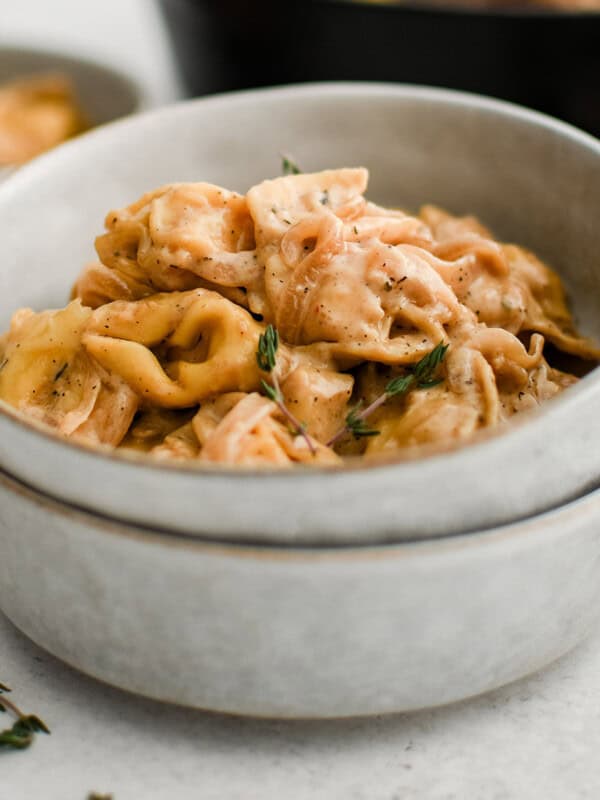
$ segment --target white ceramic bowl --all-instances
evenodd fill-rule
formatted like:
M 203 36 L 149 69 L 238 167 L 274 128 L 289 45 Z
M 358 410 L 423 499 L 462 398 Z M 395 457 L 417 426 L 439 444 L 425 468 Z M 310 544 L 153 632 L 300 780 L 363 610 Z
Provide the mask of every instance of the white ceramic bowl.
M 333 84 L 264 90 L 198 100 L 144 114 L 85 135 L 25 167 L 0 188 L 0 238 L 3 258 L 0 270 L 0 327 L 6 326 L 15 307 L 62 305 L 82 264 L 93 255 L 92 243 L 109 208 L 130 202 L 146 190 L 170 181 L 208 180 L 241 190 L 280 170 L 280 151 L 292 152 L 306 170 L 361 163 L 371 170 L 370 196 L 385 203 L 416 207 L 423 202 L 435 202 L 456 212 L 475 212 L 501 236 L 529 246 L 560 270 L 572 293 L 576 312 L 584 331 L 600 336 L 600 293 L 598 209 L 600 205 L 600 143 L 557 121 L 497 101 L 440 90 L 375 84 Z M 0 407 L 0 468 L 48 495 L 108 517 L 216 540 L 297 544 L 375 544 L 478 530 L 550 509 L 589 490 L 600 478 L 600 416 L 596 411 L 600 396 L 600 376 L 596 371 L 536 413 L 522 418 L 501 435 L 483 436 L 477 443 L 425 459 L 386 466 L 297 473 L 251 473 L 227 469 L 198 470 L 192 466 L 158 466 L 128 457 L 108 456 L 57 439 L 18 419 L 7 406 Z
M 97 126 L 131 114 L 142 109 L 148 105 L 148 101 L 142 88 L 128 76 L 113 68 L 96 62 L 54 51 L 48 51 L 21 46 L 0 46 L 0 85 L 7 81 L 40 73 L 55 72 L 67 75 L 73 83 L 78 100 L 90 125 Z M 0 166 L 0 180 L 4 180 L 18 168 L 14 166 Z
M 270 717 L 337 717 L 409 710 L 458 700 L 496 687 L 534 671 L 567 651 L 587 633 L 600 614 L 600 492 L 532 520 L 480 533 L 421 542 L 365 548 L 285 548 L 217 544 L 111 522 L 52 501 L 0 475 L 0 606 L 14 623 L 40 645 L 72 665 L 111 684 L 158 699 L 214 710 Z
M 559 505 L 593 485 L 600 474 L 599 376 L 595 374 L 503 434 L 429 459 L 374 468 L 282 474 L 153 466 L 132 458 L 109 456 L 61 441 L 0 408 L 0 607 L 27 635 L 62 659 L 108 682 L 156 698 L 205 708 L 268 716 L 343 716 L 413 709 L 452 701 L 495 687 L 538 668 L 572 647 L 588 630 L 600 612 L 600 494 L 596 492 L 525 521 L 515 519 Z M 415 206 L 426 201 L 480 214 L 500 235 L 533 247 L 561 270 L 572 291 L 579 318 L 588 332 L 600 334 L 597 209 L 600 204 L 600 147 L 596 141 L 544 117 L 482 98 L 411 87 L 335 85 L 273 90 L 212 98 L 164 109 L 91 133 L 26 167 L 0 189 L 0 326 L 17 305 L 61 305 L 108 208 L 130 201 L 146 189 L 173 180 L 211 180 L 242 190 L 278 169 L 279 151 L 291 151 L 307 169 L 365 163 L 372 171 L 371 195 L 384 202 Z
M 73 82 L 78 98 L 89 122 L 94 126 L 106 123 L 139 110 L 147 104 L 147 100 L 142 90 L 132 78 L 113 67 L 83 58 L 55 51 L 14 45 L 0 47 L 0 83 L 24 76 L 47 72 L 58 72 L 66 74 Z

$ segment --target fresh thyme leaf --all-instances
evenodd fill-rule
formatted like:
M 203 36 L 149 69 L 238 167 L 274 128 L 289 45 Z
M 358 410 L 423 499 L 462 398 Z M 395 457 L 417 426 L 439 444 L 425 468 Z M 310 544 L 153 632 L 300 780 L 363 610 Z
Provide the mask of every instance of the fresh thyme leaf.
M 279 345 L 279 336 L 277 331 L 272 325 L 268 325 L 264 333 L 259 336 L 258 347 L 256 357 L 258 366 L 262 371 L 270 373 L 275 368 L 276 360 L 276 355 Z
M 302 170 L 298 166 L 293 160 L 282 154 L 282 171 L 283 175 L 294 175 L 301 174 Z
M 426 389 L 431 388 L 440 384 L 443 383 L 443 378 L 440 378 L 427 381 L 422 381 L 418 383 L 418 389 Z
M 11 712 L 16 718 L 11 728 L 5 730 L 0 732 L 0 750 L 7 749 L 24 749 L 30 746 L 36 733 L 44 733 L 49 734 L 50 730 L 40 718 L 34 715 L 26 715 L 8 698 L 0 697 L 0 707 L 3 712 Z M 2 691 L 10 691 L 8 688 L 0 684 Z
M 50 730 L 42 720 L 38 716 L 34 715 L 29 715 L 26 717 L 21 717 L 20 722 L 24 724 L 28 727 L 35 732 L 42 732 L 50 735 Z
M 391 397 L 406 393 L 412 386 L 415 380 L 413 373 L 408 375 L 398 377 L 392 380 L 386 385 L 385 392 L 389 397 Z
M 359 415 L 362 407 L 362 401 L 358 401 L 360 402 L 350 410 L 345 419 L 347 431 L 352 434 L 355 438 L 369 437 L 376 436 L 380 434 L 379 430 L 369 428 L 364 418 Z
M 439 343 L 432 351 L 421 359 L 414 368 L 413 373 L 418 384 L 426 383 L 432 379 L 437 368 L 444 359 L 448 348 L 448 344 Z
M 285 404 L 275 369 L 276 365 L 276 356 L 279 346 L 279 335 L 277 331 L 272 325 L 268 325 L 264 333 L 259 336 L 256 358 L 259 369 L 271 374 L 271 384 L 261 378 L 261 386 L 266 396 L 275 403 L 289 424 L 293 433 L 303 438 L 311 454 L 315 456 L 317 451 L 311 438 L 307 433 L 306 428 L 292 413 Z
M 18 718 L 10 729 L 0 732 L 0 748 L 25 749 L 30 746 L 36 733 L 40 732 L 49 733 L 50 731 L 42 721 L 38 717 L 32 716 L 23 716 Z
M 280 398 L 279 392 L 272 386 L 265 381 L 261 379 L 261 384 L 262 388 L 266 395 L 270 399 L 275 402 L 279 402 Z
M 410 390 L 415 383 L 419 389 L 423 389 L 430 388 L 442 382 L 442 379 L 435 378 L 435 372 L 444 359 L 448 346 L 440 343 L 417 363 L 408 375 L 396 378 L 389 382 L 386 387 L 385 392 L 390 397 L 403 394 Z
M 429 353 L 420 360 L 408 374 L 394 378 L 386 386 L 384 392 L 380 395 L 362 411 L 362 402 L 353 407 L 346 416 L 345 424 L 326 444 L 331 447 L 346 434 L 350 433 L 356 438 L 378 435 L 380 432 L 367 426 L 366 419 L 389 400 L 390 398 L 406 394 L 413 388 L 426 389 L 439 384 L 443 380 L 435 377 L 436 370 L 444 359 L 448 346 L 440 343 Z
M 16 721 L 11 729 L 0 732 L 0 750 L 5 749 L 25 749 L 29 747 L 33 740 L 35 733 L 31 731 L 24 732 Z
M 364 420 L 357 420 L 353 426 L 349 426 L 349 431 L 355 438 L 372 437 L 380 435 L 380 431 L 376 429 L 369 428 Z
M 346 424 L 350 427 L 354 426 L 360 420 L 359 415 L 363 405 L 362 399 L 356 405 L 352 407 L 346 416 Z

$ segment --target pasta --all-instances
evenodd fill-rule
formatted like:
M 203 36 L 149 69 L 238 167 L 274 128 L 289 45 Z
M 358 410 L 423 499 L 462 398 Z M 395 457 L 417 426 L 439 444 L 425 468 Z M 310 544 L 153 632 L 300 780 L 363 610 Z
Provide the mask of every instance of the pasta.
M 420 447 L 468 441 L 477 431 L 499 425 L 555 396 L 579 379 L 554 363 L 561 352 L 579 372 L 600 357 L 599 347 L 576 332 L 559 276 L 523 247 L 498 242 L 475 217 L 456 217 L 434 206 L 424 206 L 417 216 L 379 206 L 365 198 L 369 173 L 360 167 L 284 176 L 253 186 L 245 196 L 205 183 L 167 185 L 106 216 L 106 232 L 95 240 L 99 260 L 83 268 L 66 309 L 37 312 L 19 309 L 0 342 L 0 399 L 65 436 L 93 445 L 139 451 L 162 462 L 185 460 L 200 464 L 284 467 L 339 464 L 352 457 L 399 456 Z

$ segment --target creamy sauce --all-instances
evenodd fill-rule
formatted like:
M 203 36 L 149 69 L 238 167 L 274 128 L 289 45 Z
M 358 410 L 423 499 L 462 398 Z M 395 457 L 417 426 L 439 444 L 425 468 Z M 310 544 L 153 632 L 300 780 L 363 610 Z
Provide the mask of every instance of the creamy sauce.
M 598 360 L 600 350 L 575 331 L 559 276 L 526 249 L 497 241 L 475 217 L 454 217 L 435 206 L 425 206 L 416 217 L 366 200 L 367 170 L 358 168 L 285 176 L 252 187 L 246 197 L 206 183 L 168 185 L 143 196 L 138 202 L 107 214 L 106 232 L 95 241 L 99 261 L 85 267 L 74 288 L 72 302 L 63 310 L 37 313 L 24 308 L 15 313 L 9 332 L 0 339 L 0 397 L 20 411 L 51 426 L 57 433 L 92 443 L 141 450 L 158 459 L 184 459 L 252 466 L 336 463 L 351 455 L 401 454 L 407 448 L 469 440 L 478 430 L 493 427 L 554 397 L 578 379 L 553 367 L 545 360 L 545 342 L 576 359 Z M 392 380 L 413 375 L 415 366 L 442 345 L 448 346 L 432 380 L 394 396 L 384 395 Z M 273 372 L 262 370 L 256 356 L 268 325 L 281 337 Z M 344 431 L 350 411 L 375 406 L 368 420 L 369 435 Z

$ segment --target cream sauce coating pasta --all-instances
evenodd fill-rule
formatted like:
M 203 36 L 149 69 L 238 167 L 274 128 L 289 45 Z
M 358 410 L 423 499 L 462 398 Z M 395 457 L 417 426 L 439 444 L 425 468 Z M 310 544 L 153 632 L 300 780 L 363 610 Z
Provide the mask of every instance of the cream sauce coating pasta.
M 467 441 L 479 430 L 498 426 L 517 414 L 535 408 L 579 380 L 557 366 L 569 359 L 578 374 L 600 357 L 599 347 L 576 331 L 559 276 L 527 249 L 498 241 L 475 217 L 456 217 L 435 206 L 424 206 L 418 215 L 379 206 L 364 198 L 369 173 L 360 167 L 268 179 L 242 195 L 208 183 L 179 183 L 161 187 L 106 217 L 106 232 L 96 239 L 97 261 L 84 267 L 65 309 L 35 313 L 27 308 L 15 312 L 9 331 L 0 338 L 0 398 L 24 414 L 46 424 L 60 434 L 90 444 L 143 452 L 160 461 L 187 460 L 195 463 L 285 467 L 338 464 L 351 457 L 399 456 L 420 447 Z M 259 357 L 269 331 L 277 339 L 271 365 Z M 435 353 L 440 356 L 427 380 L 419 379 L 421 366 Z

